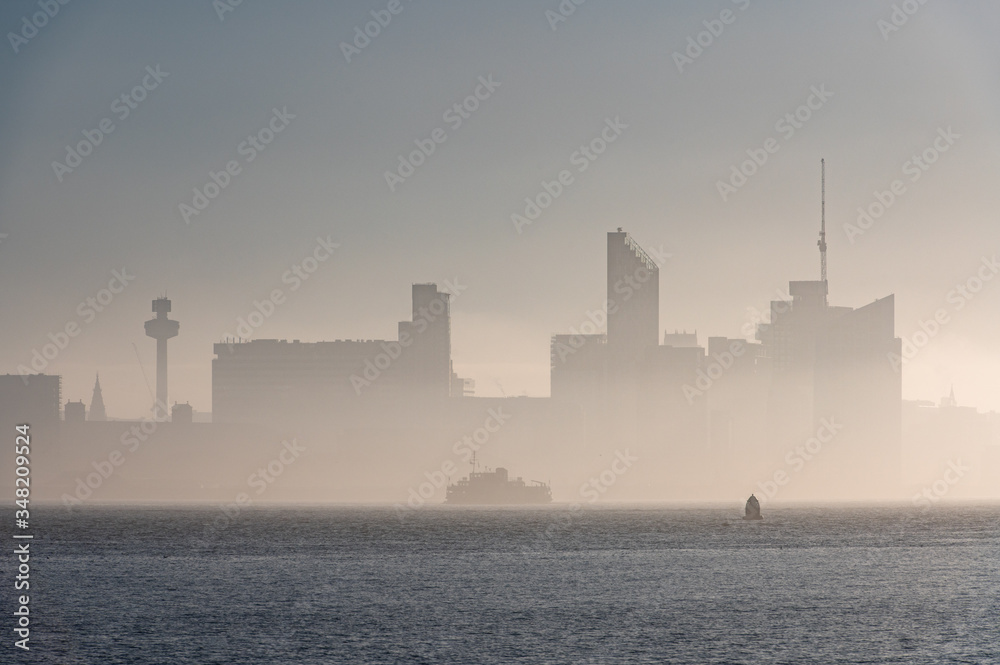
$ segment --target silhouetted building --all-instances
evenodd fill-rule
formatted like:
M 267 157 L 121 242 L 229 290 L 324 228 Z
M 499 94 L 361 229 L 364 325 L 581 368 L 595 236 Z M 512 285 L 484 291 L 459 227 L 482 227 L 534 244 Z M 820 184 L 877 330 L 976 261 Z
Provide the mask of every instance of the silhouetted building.
M 607 288 L 608 308 L 607 343 L 612 355 L 633 360 L 640 357 L 646 347 L 657 346 L 659 337 L 659 269 L 651 257 L 625 232 L 620 228 L 607 234 Z
M 903 476 L 906 492 L 916 494 L 928 488 L 936 498 L 947 496 L 951 498 L 973 495 L 995 494 L 1000 484 L 1000 415 L 995 412 L 981 413 L 974 407 L 960 405 L 952 388 L 949 395 L 942 397 L 938 406 L 929 401 L 903 401 L 902 409 L 904 452 Z
M 673 334 L 665 331 L 663 337 L 663 346 L 669 346 L 681 348 L 699 347 L 697 339 L 697 331 L 692 333 L 682 332 L 675 330 Z
M 193 409 L 189 403 L 180 404 L 175 402 L 171 410 L 171 422 L 176 423 L 193 423 Z
M 330 413 L 332 409 L 348 408 L 359 399 L 414 399 L 423 400 L 450 397 L 453 384 L 463 380 L 453 375 L 450 354 L 450 298 L 433 284 L 415 284 L 412 290 L 412 321 L 400 322 L 398 340 L 343 340 L 307 343 L 282 340 L 231 341 L 216 344 L 213 365 L 213 422 L 265 422 L 271 419 L 286 421 Z
M 460 377 L 454 372 L 451 373 L 451 384 L 450 393 L 452 397 L 470 397 L 474 396 L 475 382 L 473 379 Z
M 86 409 L 84 401 L 80 400 L 76 402 L 68 401 L 64 408 L 64 421 L 67 423 L 81 423 L 86 421 Z
M 770 322 L 758 326 L 758 343 L 723 337 L 708 337 L 707 350 L 698 344 L 697 333 L 665 332 L 658 346 L 658 271 L 654 262 L 622 229 L 608 234 L 608 335 L 554 335 L 550 346 L 552 399 L 579 405 L 589 440 L 636 446 L 646 463 L 661 470 L 661 477 L 689 497 L 715 482 L 748 484 L 783 467 L 788 452 L 814 438 L 823 422 L 835 423 L 837 444 L 828 446 L 821 461 L 811 465 L 801 490 L 815 490 L 818 482 L 833 496 L 838 489 L 870 497 L 895 492 L 899 481 L 901 377 L 888 358 L 899 351 L 901 341 L 895 337 L 892 295 L 858 309 L 829 306 L 826 280 L 790 282 L 791 301 L 772 301 Z
M 152 311 L 157 314 L 155 318 L 145 322 L 145 329 L 146 335 L 157 340 L 156 402 L 160 404 L 167 404 L 168 371 L 167 352 L 167 340 L 178 335 L 179 329 L 179 322 L 168 319 L 167 315 L 171 310 L 171 301 L 165 297 L 154 299 L 152 305 Z
M 393 362 L 388 342 L 380 340 L 343 340 L 306 343 L 295 340 L 258 339 L 244 342 L 215 343 L 212 375 L 213 401 L 213 422 L 265 422 L 273 418 L 292 419 L 300 415 L 324 413 L 334 406 L 352 401 L 361 396 L 389 396 L 401 386 L 392 370 Z
M 820 281 L 789 282 L 790 301 L 771 301 L 770 322 L 758 325 L 757 338 L 763 343 L 764 354 L 772 373 L 768 411 L 769 434 L 772 440 L 793 443 L 807 435 L 814 422 L 813 410 L 815 382 L 816 341 L 819 333 L 850 308 L 832 308 L 827 305 L 827 283 Z
M 450 396 L 452 370 L 451 359 L 451 332 L 450 295 L 437 290 L 436 284 L 412 284 L 412 320 L 398 323 L 398 340 L 401 345 L 409 340 L 400 357 L 401 379 L 413 388 L 437 397 Z
M 758 337 L 763 343 L 763 355 L 770 365 L 771 381 L 767 413 L 767 434 L 776 446 L 775 457 L 815 436 L 824 419 L 842 426 L 823 453 L 821 463 L 812 464 L 807 471 L 813 489 L 821 487 L 833 496 L 838 490 L 870 496 L 897 492 L 900 479 L 901 412 L 901 375 L 899 365 L 890 361 L 891 354 L 900 354 L 901 340 L 894 335 L 894 299 L 891 295 L 858 309 L 828 306 L 826 281 L 801 281 L 788 284 L 792 302 L 772 301 L 771 322 L 759 326 Z
M 40 374 L 28 375 L 7 374 L 0 376 L 0 421 L 5 425 L 26 423 L 32 425 L 44 423 L 58 423 L 60 419 L 61 395 L 61 376 Z
M 562 403 L 561 408 L 576 406 L 585 429 L 584 444 L 591 448 L 609 445 L 619 447 L 633 445 L 640 422 L 640 387 L 644 380 L 642 366 L 647 352 L 659 346 L 659 269 L 651 257 L 625 232 L 620 228 L 607 234 L 607 298 L 606 303 L 607 333 L 557 334 L 550 339 L 550 393 L 553 400 Z M 591 315 L 591 321 L 596 329 L 602 323 Z
M 550 347 L 550 394 L 552 399 L 571 401 L 590 406 L 600 404 L 604 398 L 606 383 L 607 359 L 607 336 L 603 334 L 560 334 L 552 336 Z
M 696 388 L 698 373 L 704 365 L 704 349 L 696 347 L 647 346 L 642 358 L 638 377 L 637 412 L 640 439 L 654 444 L 654 448 L 679 453 L 699 453 L 705 450 L 707 419 L 707 402 L 704 396 L 707 391 Z
M 107 420 L 106 412 L 99 379 L 99 374 L 95 380 L 91 404 L 89 412 L 89 419 L 92 421 L 103 421 Z

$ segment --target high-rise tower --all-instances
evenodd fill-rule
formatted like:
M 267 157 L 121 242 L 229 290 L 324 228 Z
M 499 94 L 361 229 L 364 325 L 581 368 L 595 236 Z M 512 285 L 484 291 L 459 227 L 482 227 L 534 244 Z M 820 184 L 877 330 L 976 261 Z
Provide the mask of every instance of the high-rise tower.
M 400 341 L 407 335 L 409 343 L 400 363 L 401 368 L 409 381 L 427 394 L 447 397 L 450 392 L 451 375 L 450 294 L 438 290 L 436 283 L 412 284 L 412 320 L 400 322 L 398 328 Z
M 646 347 L 659 345 L 659 292 L 659 268 L 651 257 L 625 232 L 619 227 L 617 232 L 609 232 L 607 239 L 607 288 L 608 308 L 607 341 L 610 352 L 619 357 L 626 355 L 637 358 Z
M 102 392 L 99 380 L 99 375 L 97 375 L 93 392 L 89 413 L 89 420 L 94 421 L 103 421 L 107 420 L 105 406 L 103 400 Z
M 165 297 L 155 299 L 152 303 L 152 311 L 157 314 L 155 318 L 145 322 L 146 335 L 157 340 L 156 400 L 158 404 L 167 405 L 167 340 L 178 335 L 179 329 L 179 322 L 168 319 L 167 315 L 171 310 L 171 301 Z

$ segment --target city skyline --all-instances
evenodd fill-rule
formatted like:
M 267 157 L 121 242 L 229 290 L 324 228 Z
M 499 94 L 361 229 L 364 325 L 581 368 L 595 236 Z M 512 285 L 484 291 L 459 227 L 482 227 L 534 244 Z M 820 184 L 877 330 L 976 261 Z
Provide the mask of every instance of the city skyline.
M 994 612 L 1000 586 L 1000 233 L 1000 71 L 1000 2 L 903 0 L 504 0 L 6 0 L 0 4 L 0 424 L 10 450 L 0 467 L 7 493 L 12 595 L 6 629 L 18 662 L 418 663 L 1000 662 Z
M 112 458 L 114 441 L 139 443 L 148 427 L 155 453 L 110 484 L 104 500 L 162 500 L 192 492 L 207 499 L 234 481 L 222 460 L 252 458 L 277 437 L 305 442 L 320 458 L 281 500 L 387 501 L 413 481 L 414 471 L 445 455 L 474 455 L 495 437 L 484 451 L 488 461 L 523 465 L 533 473 L 551 473 L 557 499 L 592 458 L 611 453 L 645 461 L 614 493 L 618 500 L 714 500 L 729 495 L 733 486 L 754 485 L 766 501 L 780 493 L 780 500 L 897 500 L 932 478 L 943 454 L 970 476 L 962 488 L 963 496 L 990 496 L 997 470 L 996 415 L 959 404 L 953 390 L 937 404 L 902 400 L 904 341 L 895 333 L 895 298 L 892 294 L 855 307 L 830 302 L 827 280 L 790 281 L 784 295 L 770 302 L 768 319 L 751 325 L 754 341 L 684 332 L 657 334 L 659 264 L 622 226 L 606 233 L 606 299 L 577 325 L 550 337 L 551 397 L 531 399 L 476 397 L 473 383 L 453 371 L 451 302 L 462 294 L 460 285 L 412 284 L 410 320 L 399 321 L 397 338 L 321 341 L 229 338 L 212 346 L 212 413 L 196 417 L 189 402 L 167 405 L 166 353 L 156 367 L 157 405 L 146 418 L 107 423 L 98 377 L 89 411 L 81 401 L 66 400 L 60 427 L 60 375 L 0 375 L 7 421 L 24 414 L 54 434 L 47 491 L 68 505 L 104 485 L 98 474 L 66 484 L 87 456 Z M 180 325 L 166 319 L 173 303 L 161 296 L 151 304 L 158 317 L 145 324 L 162 344 Z M 460 470 L 447 459 L 431 484 L 417 496 L 423 503 Z M 243 323 L 253 329 L 284 302 L 276 295 Z M 197 472 L 173 470 L 168 459 L 182 450 L 199 461 Z M 140 490 L 131 479 L 146 476 L 155 485 Z M 820 230 L 817 244 L 821 276 L 825 254 Z M 485 424 L 469 435 L 470 424 L 485 417 Z M 579 454 L 570 465 L 563 458 L 567 449 Z M 780 489 L 799 475 L 792 489 Z
M 956 291 L 992 262 L 996 168 L 1000 99 L 992 85 L 1000 59 L 987 29 L 997 8 L 924 5 L 896 31 L 883 28 L 893 6 L 858 3 L 790 8 L 739 2 L 709 7 L 694 2 L 644 10 L 587 3 L 553 28 L 545 8 L 525 3 L 475 9 L 404 4 L 383 32 L 348 60 L 341 46 L 381 8 L 360 4 L 305 8 L 295 15 L 246 3 L 219 17 L 209 3 L 159 12 L 142 3 L 122 8 L 61 6 L 58 15 L 0 63 L 14 102 L 0 112 L 0 280 L 27 287 L 5 290 L 2 371 L 13 372 L 70 322 L 82 330 L 46 369 L 63 375 L 66 398 L 86 398 L 100 370 L 111 417 L 139 417 L 149 402 L 133 343 L 149 376 L 155 364 L 155 346 L 133 322 L 154 297 L 167 293 L 185 327 L 171 343 L 172 393 L 201 411 L 209 411 L 211 344 L 231 334 L 277 288 L 287 299 L 253 336 L 282 339 L 391 338 L 408 308 L 406 284 L 452 280 L 466 287 L 454 304 L 454 371 L 476 381 L 477 395 L 548 394 L 548 337 L 574 325 L 603 299 L 603 274 L 578 268 L 602 261 L 604 248 L 591 238 L 622 225 L 646 247 L 671 255 L 661 271 L 659 328 L 736 337 L 791 279 L 815 279 L 820 157 L 826 158 L 830 296 L 840 302 L 867 302 L 895 292 L 898 334 L 910 339 L 942 309 L 949 323 L 905 365 L 904 398 L 937 400 L 955 384 L 960 403 L 1000 410 L 1000 389 L 988 379 L 1000 369 L 992 333 L 1000 321 L 993 281 L 969 298 Z M 293 24 L 304 32 L 285 53 L 264 61 L 252 48 L 272 30 Z M 70 173 L 55 168 L 106 117 L 115 126 Z M 725 9 L 736 17 L 689 63 L 676 59 Z M 128 283 L 94 319 L 77 312 L 124 269 Z M 218 51 L 245 62 L 257 85 L 216 76 Z M 158 14 L 161 28 L 146 38 L 122 44 L 100 39 L 102 30 L 141 35 L 148 10 Z M 556 186 L 564 170 L 569 184 L 529 225 L 512 221 Z M 14 31 L 33 4 L 12 3 L 0 10 L 0 23 Z M 431 154 L 400 182 L 387 180 L 422 144 Z M 293 271 L 318 251 L 333 255 L 304 280 Z M 451 46 L 429 49 L 422 38 L 444 24 Z M 754 155 L 763 162 L 744 183 L 733 172 Z M 857 208 L 879 211 L 879 197 L 890 205 L 862 229 Z M 459 63 L 448 58 L 466 38 L 478 43 Z M 616 40 L 613 58 L 596 57 L 604 40 Z M 598 139 L 608 142 L 602 154 L 580 150 Z M 849 57 L 838 57 L 845 41 L 855 45 Z M 426 67 L 439 73 L 430 79 L 413 75 Z
M 720 336 L 694 323 L 690 334 L 685 327 L 683 334 L 676 335 L 680 329 L 671 330 L 661 326 L 656 329 L 656 336 L 652 335 L 653 322 L 661 318 L 655 311 L 651 317 L 642 314 L 640 301 L 644 301 L 658 311 L 659 303 L 657 297 L 659 282 L 658 277 L 659 267 L 667 262 L 672 255 L 664 252 L 662 248 L 652 250 L 653 258 L 626 232 L 619 226 L 616 232 L 608 232 L 609 240 L 607 255 L 608 267 L 606 274 L 607 295 L 593 308 L 586 310 L 570 328 L 571 335 L 551 330 L 549 337 L 553 335 L 564 337 L 581 334 L 598 334 L 606 337 L 608 321 L 625 317 L 617 312 L 622 304 L 628 310 L 627 314 L 641 319 L 645 316 L 646 321 L 641 325 L 651 329 L 645 336 L 650 338 L 654 344 L 668 344 L 667 339 L 675 336 L 682 339 L 690 335 L 690 341 L 679 344 L 686 347 L 688 343 L 708 349 L 710 338 Z M 295 336 L 283 338 L 252 335 L 286 302 L 285 293 L 279 288 L 262 299 L 253 301 L 254 307 L 246 315 L 236 320 L 233 334 L 213 343 L 216 355 L 221 355 L 219 349 L 228 345 L 231 351 L 233 341 L 248 342 L 255 340 L 262 341 L 298 342 L 331 344 L 345 342 L 369 343 L 380 342 L 378 338 L 349 336 L 335 339 L 301 339 Z M 773 301 L 783 301 L 790 304 L 793 296 L 792 289 L 782 288 L 771 294 L 771 298 L 761 310 L 751 311 L 747 321 L 740 326 L 738 337 L 750 342 L 757 338 L 762 325 L 766 330 L 768 323 L 772 321 L 773 313 L 767 310 L 773 308 Z M 159 362 L 154 362 L 151 367 L 142 366 L 139 370 L 148 391 L 152 390 L 152 384 L 155 382 L 157 393 L 165 389 L 166 376 L 161 377 Z M 610 238 L 618 236 L 625 239 L 619 242 L 632 247 L 626 253 L 636 252 L 638 262 L 633 265 L 627 263 L 619 267 L 617 265 L 622 259 L 618 258 L 618 251 L 613 252 Z M 641 349 L 642 345 L 637 340 L 644 339 L 642 331 L 634 326 L 630 329 L 619 333 L 621 348 Z M 64 351 L 59 339 L 66 340 L 67 345 L 75 338 L 71 335 L 64 335 L 58 330 L 56 335 L 48 338 L 41 350 L 53 352 L 58 360 L 59 352 Z M 31 358 L 29 362 L 19 365 L 17 373 L 24 375 L 27 369 L 29 373 L 54 374 L 50 371 L 35 372 L 39 362 L 44 361 L 48 364 L 55 364 L 47 356 L 40 352 Z M 282 282 L 296 285 L 300 284 L 322 264 L 319 259 L 312 263 L 318 267 L 311 270 L 297 269 L 297 266 L 282 276 L 292 280 Z M 903 348 L 887 355 L 887 363 L 891 366 L 902 368 L 911 359 L 905 343 Z M 908 397 L 904 394 L 904 400 L 915 402 L 929 402 L 936 403 L 940 400 L 947 400 L 949 393 L 954 399 L 954 382 L 947 387 L 949 392 L 939 395 Z M 462 294 L 467 287 L 457 280 L 445 280 L 444 293 L 453 299 Z M 171 301 L 164 296 L 160 296 L 153 301 L 154 311 L 170 311 Z M 641 276 L 638 282 L 633 274 L 638 266 L 640 270 L 646 265 L 657 279 L 647 282 L 649 276 Z M 551 382 L 549 382 L 549 390 L 543 394 L 533 394 L 511 391 L 510 396 L 552 397 Z M 478 393 L 475 388 L 470 388 L 472 395 L 494 397 L 498 395 L 487 385 L 483 393 Z M 339 246 L 317 237 L 317 247 L 324 247 L 331 250 L 327 256 L 332 256 L 332 249 Z M 122 415 L 115 414 L 113 419 L 129 420 L 144 417 L 145 413 Z M 210 416 L 213 411 L 211 399 L 207 408 L 199 408 L 195 407 L 195 411 Z M 149 403 L 171 403 L 151 394 Z M 498 380 L 493 384 L 503 395 L 508 396 L 503 386 Z M 970 406 L 982 411 L 991 410 L 963 401 L 963 406 Z M 915 355 L 924 345 L 916 344 L 909 347 Z M 418 306 L 414 300 L 413 310 L 414 322 L 419 318 L 417 311 Z M 80 400 L 80 396 L 66 394 L 66 401 Z M 372 358 L 381 350 L 373 346 L 369 354 Z M 929 330 L 926 326 L 918 330 L 916 339 L 919 343 L 921 329 L 924 333 Z M 183 396 L 179 403 L 190 404 L 190 399 Z M 931 321 L 932 326 L 937 323 L 936 331 L 941 328 L 941 321 Z M 123 269 L 125 279 L 121 283 L 128 283 L 128 273 Z M 981 266 L 988 268 L 991 263 L 984 261 Z M 476 385 L 475 378 L 471 378 L 471 387 Z M 167 303 L 157 310 L 158 303 Z M 414 290 L 422 285 L 413 283 Z M 904 390 L 906 374 L 904 370 L 903 374 Z M 819 271 L 819 262 L 817 256 L 817 274 Z M 619 303 L 615 304 L 615 297 L 619 298 Z M 250 334 L 243 338 L 244 331 Z M 361 392 L 356 385 L 355 392 Z M 934 339 L 932 334 L 926 339 Z M 638 296 L 632 301 L 632 295 Z M 875 302 L 881 298 L 872 298 Z M 176 322 L 171 321 L 175 326 L 176 337 Z M 95 368 L 99 375 L 100 368 Z M 904 338 L 907 344 L 911 341 Z M 148 320 L 147 326 L 153 322 Z M 164 384 L 161 388 L 161 380 Z

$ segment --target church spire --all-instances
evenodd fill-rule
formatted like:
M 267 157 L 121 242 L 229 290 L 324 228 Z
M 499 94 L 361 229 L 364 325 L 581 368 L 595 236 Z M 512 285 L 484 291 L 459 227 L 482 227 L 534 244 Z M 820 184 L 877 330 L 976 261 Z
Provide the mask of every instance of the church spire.
M 93 421 L 103 421 L 107 420 L 104 402 L 98 374 L 95 382 L 88 420 Z
M 954 390 L 954 385 L 952 384 L 949 395 L 941 399 L 940 406 L 945 407 L 956 407 L 958 406 Z

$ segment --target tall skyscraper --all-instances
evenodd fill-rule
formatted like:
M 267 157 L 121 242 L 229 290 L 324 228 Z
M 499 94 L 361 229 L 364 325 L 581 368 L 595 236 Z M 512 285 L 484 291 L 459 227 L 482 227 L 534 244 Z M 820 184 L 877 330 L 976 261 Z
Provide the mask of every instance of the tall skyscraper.
M 901 340 L 894 335 L 894 298 L 890 295 L 857 309 L 827 305 L 827 282 L 823 281 L 789 282 L 790 301 L 772 301 L 770 323 L 759 326 L 758 338 L 763 344 L 763 357 L 772 370 L 767 412 L 767 437 L 778 454 L 817 436 L 824 422 L 834 424 L 835 438 L 823 453 L 823 463 L 813 465 L 808 472 L 811 489 L 824 489 L 831 496 L 860 491 L 865 496 L 892 495 L 899 480 L 902 393 L 900 368 L 890 363 L 890 355 L 899 353 Z
M 398 323 L 399 342 L 409 341 L 401 357 L 402 379 L 430 395 L 445 397 L 450 395 L 452 369 L 451 362 L 450 294 L 438 291 L 436 283 L 412 284 L 412 320 Z
M 28 423 L 33 426 L 37 423 L 58 423 L 60 418 L 61 402 L 61 376 L 37 374 L 29 375 L 5 374 L 0 376 L 0 423 L 5 428 L 12 428 L 14 424 Z
M 607 233 L 607 290 L 608 306 L 607 343 L 612 357 L 634 360 L 640 357 L 645 348 L 659 345 L 659 269 L 651 257 L 625 232 L 619 227 L 617 231 Z
M 99 380 L 99 375 L 97 375 L 93 391 L 92 399 L 89 411 L 89 420 L 94 421 L 103 421 L 107 420 L 105 406 L 103 399 L 101 386 Z
M 659 269 L 653 259 L 622 229 L 607 234 L 607 333 L 553 335 L 550 346 L 550 384 L 552 397 L 562 400 L 580 400 L 591 403 L 599 399 L 604 412 L 627 422 L 634 422 L 638 364 L 648 349 L 659 345 Z
M 847 311 L 822 331 L 816 338 L 814 413 L 817 418 L 836 418 L 843 429 L 838 431 L 836 441 L 830 445 L 829 470 L 830 493 L 835 494 L 839 480 L 847 479 L 851 485 L 864 487 L 868 495 L 894 496 L 901 480 L 902 446 L 902 382 L 901 365 L 890 360 L 901 355 L 901 340 L 894 333 L 894 296 L 889 295 L 857 309 Z

